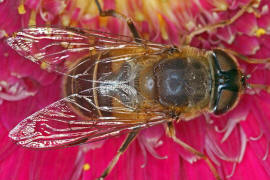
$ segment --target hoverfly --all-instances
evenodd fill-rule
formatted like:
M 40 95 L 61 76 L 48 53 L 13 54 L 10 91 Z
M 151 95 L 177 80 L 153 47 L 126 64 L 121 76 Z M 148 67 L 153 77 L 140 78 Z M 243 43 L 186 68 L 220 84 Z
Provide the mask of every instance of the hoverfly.
M 243 60 L 250 60 L 230 50 L 218 48 L 208 51 L 188 46 L 192 37 L 205 31 L 230 24 L 232 21 L 223 22 L 209 26 L 194 32 L 188 37 L 185 46 L 178 47 L 154 43 L 141 39 L 132 21 L 125 16 L 113 10 L 103 11 L 98 1 L 95 0 L 101 16 L 113 16 L 125 19 L 134 37 L 124 36 L 79 28 L 65 27 L 61 28 L 49 27 L 31 27 L 23 29 L 7 39 L 7 43 L 21 55 L 40 65 L 45 64 L 48 70 L 63 74 L 63 82 L 62 99 L 42 109 L 23 120 L 8 135 L 16 142 L 24 147 L 37 149 L 65 147 L 102 140 L 106 138 L 124 133 L 129 133 L 116 155 L 100 178 L 106 177 L 118 160 L 121 155 L 136 136 L 140 129 L 167 122 L 168 134 L 173 140 L 192 153 L 206 160 L 215 176 L 219 180 L 219 175 L 207 157 L 175 137 L 173 122 L 178 119 L 189 120 L 204 113 L 210 113 L 221 115 L 229 111 L 235 107 L 244 91 L 248 87 L 246 81 L 247 77 L 239 68 L 236 58 L 241 56 Z M 252 0 L 247 6 L 243 7 L 237 15 L 242 14 L 253 4 Z

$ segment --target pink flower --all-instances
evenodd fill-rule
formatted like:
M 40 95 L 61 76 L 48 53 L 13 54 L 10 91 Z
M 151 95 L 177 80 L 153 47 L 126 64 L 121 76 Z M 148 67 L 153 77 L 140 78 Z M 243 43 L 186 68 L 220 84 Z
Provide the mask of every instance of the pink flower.
M 1 168 L 0 179 L 94 179 L 101 174 L 115 154 L 125 136 L 120 136 L 109 140 L 57 150 L 39 151 L 23 148 L 13 143 L 8 137 L 8 132 L 19 122 L 33 113 L 60 98 L 61 90 L 61 75 L 44 70 L 39 66 L 19 55 L 7 45 L 5 40 L 7 35 L 11 35 L 22 27 L 52 25 L 73 26 L 109 32 L 117 34 L 130 35 L 125 22 L 114 18 L 99 17 L 94 1 L 58 1 L 54 0 L 40 1 L 27 0 L 23 1 L 0 1 L 0 111 L 1 145 L 0 158 Z M 185 122 L 175 123 L 178 137 L 199 151 L 205 153 L 212 161 L 222 179 L 270 179 L 270 161 L 268 155 L 270 136 L 270 115 L 268 111 L 270 104 L 270 96 L 266 91 L 249 90 L 241 99 L 237 107 L 223 117 L 204 116 Z M 171 0 L 167 2 L 150 0 L 146 1 L 116 1 L 104 0 L 104 9 L 116 9 L 120 12 L 133 18 L 139 31 L 144 38 L 155 42 L 181 45 L 184 36 L 203 26 L 231 18 L 243 6 L 250 1 L 223 0 L 176 1 Z M 120 159 L 120 160 L 107 179 L 215 179 L 205 161 L 197 159 L 167 137 L 162 124 L 143 130 Z M 270 58 L 269 34 L 270 28 L 270 3 L 266 0 L 261 0 L 230 25 L 200 34 L 192 39 L 191 45 L 199 48 L 210 49 L 216 47 L 226 47 L 249 57 L 264 58 Z M 269 84 L 269 64 L 255 65 L 239 61 L 243 70 L 248 74 L 252 75 L 248 82 L 263 84 Z

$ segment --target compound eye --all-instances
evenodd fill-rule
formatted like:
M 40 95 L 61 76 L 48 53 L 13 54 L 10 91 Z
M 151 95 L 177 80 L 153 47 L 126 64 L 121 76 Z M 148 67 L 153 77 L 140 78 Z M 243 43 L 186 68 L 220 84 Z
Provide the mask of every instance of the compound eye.
M 214 110 L 214 114 L 219 115 L 223 114 L 227 112 L 231 109 L 237 104 L 238 100 L 239 93 L 237 92 L 224 89 L 223 89 L 220 94 L 220 96 L 218 100 L 217 105 Z
M 227 112 L 233 108 L 237 104 L 239 96 L 240 96 L 240 92 L 242 88 L 241 74 L 238 65 L 237 61 L 225 51 L 221 49 L 214 49 L 214 55 L 215 53 L 213 64 L 214 64 L 215 78 L 214 102 L 213 106 L 214 114 L 219 115 L 223 114 Z

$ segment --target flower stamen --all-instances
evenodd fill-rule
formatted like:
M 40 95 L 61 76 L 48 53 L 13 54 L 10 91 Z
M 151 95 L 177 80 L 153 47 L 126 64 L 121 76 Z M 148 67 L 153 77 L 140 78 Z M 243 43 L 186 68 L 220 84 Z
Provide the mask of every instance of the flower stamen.
M 83 170 L 86 171 L 88 171 L 90 168 L 90 164 L 89 163 L 85 163 L 83 166 Z
M 26 11 L 24 5 L 24 1 L 22 0 L 19 6 L 18 7 L 18 13 L 21 15 L 26 13 Z
M 228 179 L 232 177 L 235 171 L 237 163 L 234 163 L 233 166 L 231 173 L 228 175 L 226 175 L 226 179 L 227 177 Z
M 249 140 L 254 141 L 256 141 L 262 138 L 263 134 L 263 132 L 261 130 L 260 133 L 258 136 L 254 137 L 249 137 Z
M 267 144 L 267 148 L 265 154 L 262 159 L 264 162 L 267 158 L 269 153 L 269 141 Z
M 160 25 L 162 38 L 165 40 L 169 39 L 168 38 L 168 35 L 166 29 L 165 30 L 166 25 L 164 20 L 161 14 L 158 14 L 158 18 Z
M 266 34 L 266 30 L 262 28 L 258 28 L 255 33 L 257 37 L 261 37 L 262 35 Z
M 37 14 L 35 10 L 32 10 L 31 13 L 30 18 L 28 24 L 30 26 L 36 26 L 36 16 Z
M 44 70 L 46 70 L 48 68 L 48 64 L 44 62 L 43 61 L 40 65 L 40 68 Z

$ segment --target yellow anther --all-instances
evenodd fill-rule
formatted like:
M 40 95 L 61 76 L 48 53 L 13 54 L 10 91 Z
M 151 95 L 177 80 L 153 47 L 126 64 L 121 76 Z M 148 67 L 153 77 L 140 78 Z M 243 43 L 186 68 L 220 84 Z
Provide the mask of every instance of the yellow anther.
M 162 38 L 165 40 L 169 39 L 168 38 L 168 34 L 166 30 L 166 25 L 165 21 L 160 13 L 159 15 L 158 13 L 158 18 L 160 25 L 160 29 Z
M 47 69 L 48 65 L 47 63 L 43 62 L 42 62 L 40 66 L 40 68 L 44 70 Z
M 258 28 L 255 33 L 257 37 L 259 37 L 265 34 L 266 32 L 266 30 L 262 28 Z
M 141 12 L 137 11 L 135 13 L 136 21 L 141 21 L 145 20 L 144 17 L 144 16 Z
M 32 10 L 34 11 L 31 11 L 31 13 L 28 25 L 31 26 L 35 26 L 36 24 L 36 15 L 37 15 L 36 11 Z
M 62 15 L 61 18 L 62 24 L 63 26 L 67 26 L 70 25 L 70 21 L 71 21 L 70 17 L 67 15 Z
M 108 23 L 108 18 L 106 17 L 99 17 L 99 22 L 101 27 L 106 27 Z
M 21 3 L 18 8 L 18 13 L 21 14 L 21 15 L 26 13 L 26 11 L 23 3 Z
M 90 169 L 90 165 L 87 163 L 86 162 L 83 166 L 83 170 L 86 171 L 88 171 Z

